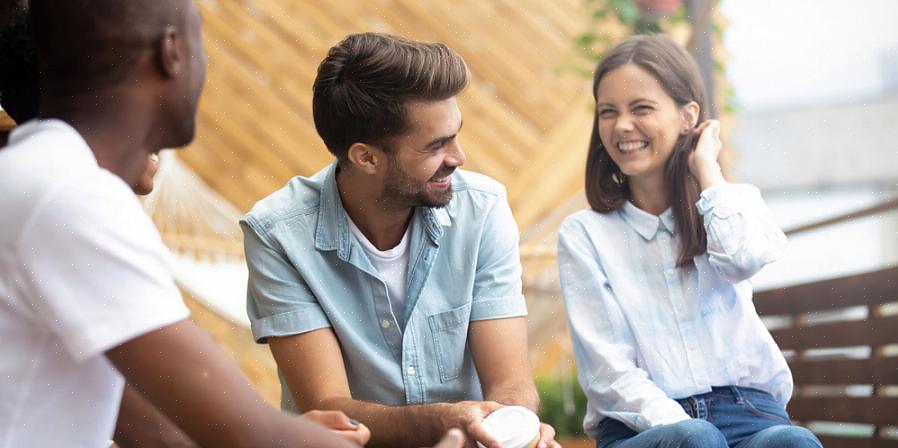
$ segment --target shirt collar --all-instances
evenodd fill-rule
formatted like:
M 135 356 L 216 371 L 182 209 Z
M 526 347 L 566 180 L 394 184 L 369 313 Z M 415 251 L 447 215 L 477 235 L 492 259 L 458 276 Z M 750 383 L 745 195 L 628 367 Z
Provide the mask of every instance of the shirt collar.
M 427 233 L 430 238 L 436 243 L 437 243 L 445 230 L 442 228 L 451 226 L 452 222 L 449 214 L 445 207 L 438 208 L 428 207 L 419 207 L 424 220 Z
M 335 160 L 325 170 L 319 203 L 319 218 L 316 230 L 316 249 L 321 250 L 337 250 L 340 258 L 344 260 L 349 259 L 351 247 L 351 232 L 348 220 L 348 216 L 343 208 L 336 181 L 337 161 Z M 423 219 L 425 231 L 434 243 L 438 242 L 444 231 L 443 227 L 451 226 L 450 216 L 446 208 L 418 207 L 413 214 L 413 220 Z
M 347 217 L 342 205 L 336 182 L 336 174 L 337 162 L 335 159 L 325 170 L 319 201 L 319 217 L 316 232 L 316 250 L 338 250 L 338 256 L 342 259 L 348 259 L 350 246 L 349 235 L 350 231 Z
M 652 240 L 659 230 L 664 230 L 671 234 L 675 234 L 675 223 L 672 208 L 665 210 L 660 216 L 656 216 L 643 210 L 638 208 L 628 200 L 621 209 L 621 213 L 625 221 L 638 233 L 646 240 Z
M 69 141 L 70 150 L 78 153 L 79 158 L 83 158 L 85 161 L 89 160 L 93 165 L 98 166 L 96 156 L 78 131 L 64 121 L 59 119 L 32 119 L 18 126 L 11 131 L 9 138 L 8 145 L 13 145 L 49 131 Z

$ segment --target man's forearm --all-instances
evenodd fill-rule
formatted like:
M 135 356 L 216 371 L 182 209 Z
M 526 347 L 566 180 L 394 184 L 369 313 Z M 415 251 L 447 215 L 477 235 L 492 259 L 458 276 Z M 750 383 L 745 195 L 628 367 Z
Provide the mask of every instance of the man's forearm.
M 183 320 L 132 339 L 106 352 L 106 356 L 131 385 L 199 445 L 220 447 L 239 446 L 346 448 L 357 445 L 336 435 L 333 431 L 296 415 L 281 413 L 266 403 L 255 392 L 224 352 L 217 347 L 210 337 L 189 320 Z
M 532 381 L 522 381 L 520 382 L 511 382 L 494 386 L 489 390 L 484 390 L 485 400 L 494 401 L 506 405 L 514 405 L 526 407 L 536 413 L 539 411 L 540 399 L 536 387 Z
M 371 431 L 372 437 L 367 447 L 417 447 L 434 445 L 448 428 L 444 427 L 442 416 L 446 408 L 451 405 L 443 403 L 438 403 L 404 406 L 391 406 L 345 398 L 334 398 L 324 400 L 315 408 L 329 410 L 339 410 L 368 427 Z
M 115 430 L 114 440 L 120 448 L 139 447 L 198 447 L 195 443 L 173 422 L 164 415 L 148 400 L 134 388 L 126 383 Z

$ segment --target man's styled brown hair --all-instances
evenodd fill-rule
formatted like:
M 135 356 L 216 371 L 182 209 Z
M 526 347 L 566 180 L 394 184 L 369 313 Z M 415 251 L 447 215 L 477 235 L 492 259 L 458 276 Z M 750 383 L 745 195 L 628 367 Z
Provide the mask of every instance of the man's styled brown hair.
M 319 66 L 313 89 L 313 115 L 316 129 L 327 147 L 342 163 L 346 160 L 349 147 L 355 143 L 367 143 L 388 148 L 391 138 L 408 132 L 412 125 L 407 122 L 405 102 L 412 100 L 439 101 L 456 96 L 467 84 L 467 69 L 462 57 L 441 43 L 423 43 L 388 34 L 363 33 L 349 36 L 329 50 L 328 54 Z
M 596 99 L 600 82 L 611 71 L 629 63 L 633 63 L 653 75 L 678 106 L 682 107 L 694 101 L 700 108 L 697 125 L 705 121 L 707 108 L 705 89 L 697 64 L 691 56 L 671 39 L 662 35 L 639 35 L 628 38 L 609 52 L 597 67 L 594 77 L 593 92 Z M 681 267 L 691 263 L 692 258 L 705 252 L 707 243 L 705 230 L 695 204 L 699 200 L 700 188 L 691 175 L 688 166 L 689 155 L 694 149 L 698 140 L 692 131 L 679 137 L 665 167 L 666 184 L 672 207 L 677 229 L 681 237 L 681 245 L 677 265 Z M 620 208 L 629 199 L 631 194 L 626 176 L 612 159 L 601 141 L 598 130 L 598 113 L 595 114 L 586 167 L 586 195 L 591 208 L 601 213 L 607 213 Z

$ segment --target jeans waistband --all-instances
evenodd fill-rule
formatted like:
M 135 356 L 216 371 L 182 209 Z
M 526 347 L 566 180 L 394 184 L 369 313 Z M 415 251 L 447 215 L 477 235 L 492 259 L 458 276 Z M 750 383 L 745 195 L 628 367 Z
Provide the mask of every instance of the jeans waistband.
M 742 402 L 744 396 L 759 396 L 759 395 L 773 399 L 773 395 L 768 392 L 758 389 L 748 387 L 734 386 L 714 386 L 710 392 L 704 393 L 682 398 L 678 400 L 698 399 L 707 398 L 713 396 L 731 396 L 738 402 Z

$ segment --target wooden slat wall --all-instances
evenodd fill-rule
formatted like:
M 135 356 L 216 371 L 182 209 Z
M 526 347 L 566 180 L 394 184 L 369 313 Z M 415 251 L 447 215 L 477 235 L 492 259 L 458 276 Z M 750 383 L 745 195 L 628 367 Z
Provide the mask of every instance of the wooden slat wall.
M 886 347 L 898 345 L 898 315 L 885 310 L 898 302 L 898 266 L 867 273 L 762 292 L 755 295 L 754 302 L 760 315 L 790 316 L 794 325 L 771 331 L 780 349 L 796 352 L 789 360 L 797 392 L 787 407 L 793 419 L 803 422 L 819 421 L 873 424 L 874 435 L 871 439 L 829 436 L 821 439 L 826 447 L 898 447 L 898 440 L 882 437 L 882 428 L 898 426 L 898 396 L 886 391 L 898 385 L 898 356 L 887 355 Z M 867 307 L 867 317 L 861 320 L 835 317 L 831 322 L 813 322 L 812 315 L 859 306 Z M 808 350 L 853 348 L 869 351 L 870 356 L 858 358 L 856 354 L 813 354 Z M 848 386 L 872 386 L 872 396 L 861 396 L 849 392 Z
M 350 0 L 338 2 L 317 2 L 301 0 L 200 0 L 209 62 L 208 80 L 200 107 L 197 142 L 180 156 L 200 177 L 239 208 L 247 211 L 254 202 L 280 187 L 293 175 L 310 175 L 332 160 L 315 132 L 311 111 L 311 88 L 317 67 L 328 48 L 350 33 L 366 31 L 390 32 L 421 40 L 443 42 L 459 52 L 467 61 L 473 80 L 459 100 L 466 123 L 461 139 L 468 157 L 466 168 L 487 174 L 508 185 L 511 204 L 522 231 L 580 189 L 591 122 L 589 80 L 560 68 L 573 57 L 573 36 L 585 28 L 583 1 L 506 0 L 449 2 L 434 0 Z

